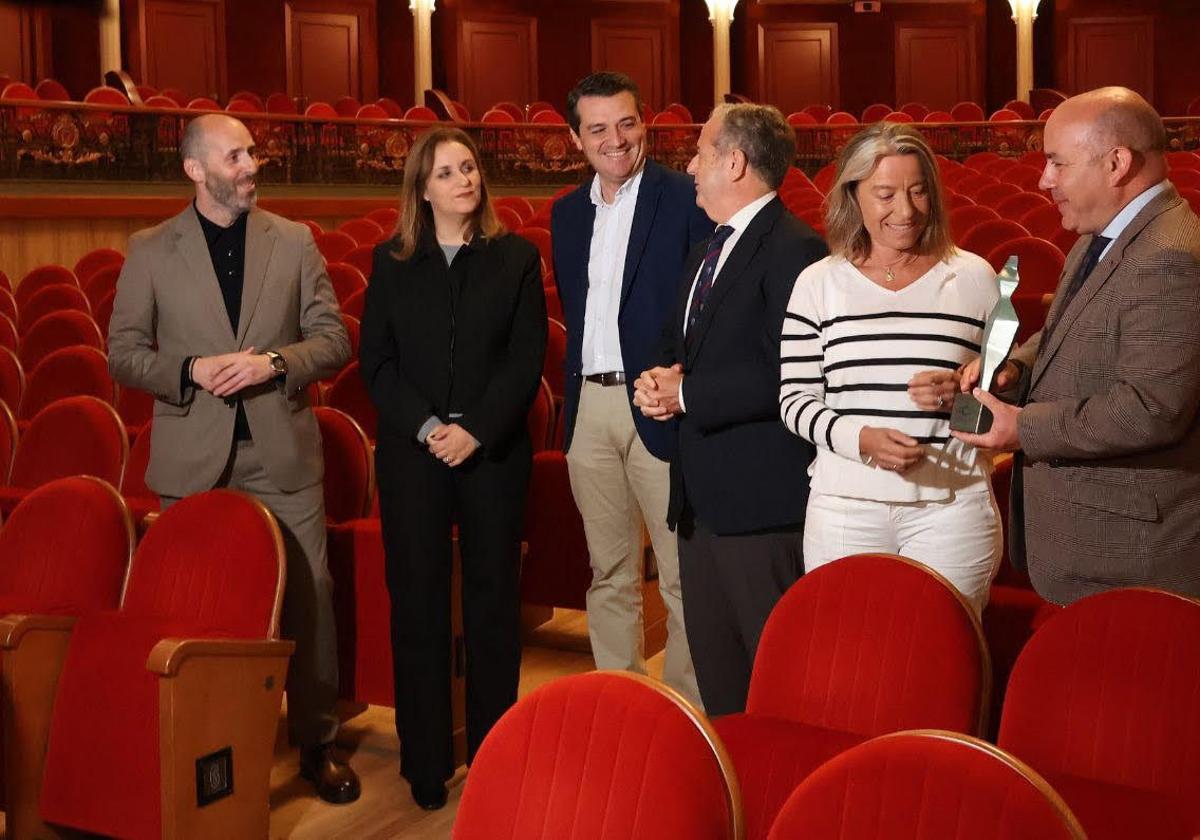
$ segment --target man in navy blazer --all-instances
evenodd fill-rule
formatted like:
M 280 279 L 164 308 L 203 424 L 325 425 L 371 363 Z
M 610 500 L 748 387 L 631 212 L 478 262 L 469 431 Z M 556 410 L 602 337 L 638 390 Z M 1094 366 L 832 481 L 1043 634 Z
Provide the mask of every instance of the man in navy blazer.
M 781 326 L 792 289 L 802 269 L 828 255 L 828 248 L 812 229 L 789 213 L 776 194 L 795 155 L 795 135 L 780 112 L 770 105 L 719 105 L 702 130 L 689 170 L 696 178 L 698 203 L 718 225 L 711 239 L 692 253 L 683 270 L 676 305 L 666 325 L 657 365 L 640 374 L 635 399 L 646 415 L 665 423 L 676 419 L 678 443 L 673 462 L 670 521 L 678 533 L 683 591 L 696 674 L 707 714 L 714 716 L 744 711 L 757 644 L 771 609 L 803 572 L 803 529 L 813 448 L 777 421 Z
M 589 632 L 597 668 L 644 672 L 642 601 L 642 522 L 649 530 L 659 572 L 659 588 L 668 613 L 664 681 L 696 702 L 700 701 L 685 633 L 676 542 L 666 524 L 670 487 L 669 460 L 674 434 L 669 426 L 645 417 L 632 404 L 634 376 L 652 363 L 665 318 L 673 306 L 679 275 L 691 247 L 709 236 L 713 225 L 696 205 L 693 179 L 645 159 L 646 132 L 636 83 L 621 73 L 597 72 L 580 81 L 567 99 L 572 138 L 596 171 L 595 177 L 555 203 L 551 220 L 555 277 L 567 327 L 564 443 L 573 494 L 583 519 L 594 578 L 587 594 Z

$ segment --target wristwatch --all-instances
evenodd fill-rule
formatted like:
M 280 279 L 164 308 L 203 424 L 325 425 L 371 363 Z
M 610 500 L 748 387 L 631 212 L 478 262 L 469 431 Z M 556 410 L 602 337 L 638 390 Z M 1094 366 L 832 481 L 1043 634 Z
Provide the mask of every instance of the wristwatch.
M 279 378 L 286 377 L 288 370 L 287 362 L 282 355 L 274 351 L 266 351 L 265 355 L 267 355 L 275 378 Z

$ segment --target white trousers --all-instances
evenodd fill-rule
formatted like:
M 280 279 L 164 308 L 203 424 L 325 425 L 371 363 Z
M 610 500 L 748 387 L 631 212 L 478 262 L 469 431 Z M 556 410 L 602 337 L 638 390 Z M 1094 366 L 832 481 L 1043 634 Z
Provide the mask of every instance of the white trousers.
M 1000 518 L 992 494 L 990 489 L 957 494 L 947 501 L 898 503 L 856 499 L 815 493 L 809 497 L 804 532 L 804 560 L 806 572 L 848 555 L 877 552 L 898 554 L 920 563 L 941 574 L 965 596 L 979 615 L 987 603 L 989 588 L 1000 562 L 1002 545 Z

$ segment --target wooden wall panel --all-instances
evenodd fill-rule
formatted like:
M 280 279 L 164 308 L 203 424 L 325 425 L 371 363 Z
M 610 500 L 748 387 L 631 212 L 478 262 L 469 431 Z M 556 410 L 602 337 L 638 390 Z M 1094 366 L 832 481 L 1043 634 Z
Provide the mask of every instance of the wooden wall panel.
M 651 21 L 593 19 L 591 31 L 592 70 L 614 69 L 626 73 L 637 82 L 642 99 L 657 111 L 679 98 L 679 69 L 671 31 L 665 21 Z
M 459 70 L 458 99 L 464 103 L 473 116 L 479 116 L 496 102 L 505 100 L 523 104 L 538 99 L 537 46 L 537 21 L 533 16 L 497 15 L 471 15 L 460 18 L 458 44 Z
M 905 24 L 896 26 L 896 89 L 894 103 L 897 107 L 910 102 L 919 102 L 933 109 L 948 110 L 961 101 L 981 101 L 982 89 L 975 46 L 976 38 L 974 26 L 970 24 L 931 24 L 911 25 Z
M 759 41 L 760 88 L 757 99 L 776 105 L 785 115 L 811 104 L 833 104 L 839 103 L 838 26 L 832 23 L 772 23 L 759 25 Z
M 377 29 L 374 2 L 325 2 L 321 0 L 290 0 L 285 5 L 285 25 L 288 92 L 294 96 L 303 96 L 312 101 L 332 102 L 343 96 L 349 95 L 366 103 L 378 97 Z
M 1131 88 L 1151 100 L 1155 98 L 1154 76 L 1155 34 L 1154 17 L 1115 17 L 1111 18 L 1073 18 L 1068 25 L 1067 87 L 1069 93 L 1076 93 L 1107 85 L 1121 85 Z
M 141 4 L 138 29 L 142 72 L 134 75 L 137 80 L 158 88 L 177 88 L 192 96 L 227 96 L 225 57 L 225 15 L 224 0 L 146 0 Z

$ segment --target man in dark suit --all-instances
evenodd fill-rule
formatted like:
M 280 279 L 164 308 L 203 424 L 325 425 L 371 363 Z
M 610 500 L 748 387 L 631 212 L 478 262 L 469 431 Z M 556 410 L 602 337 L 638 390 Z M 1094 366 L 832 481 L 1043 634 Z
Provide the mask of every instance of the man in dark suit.
M 802 531 L 812 446 L 788 432 L 778 420 L 780 338 L 786 305 L 799 272 L 829 252 L 813 230 L 786 211 L 776 194 L 795 154 L 795 134 L 775 107 L 755 105 L 719 105 L 703 129 L 689 171 L 696 179 L 698 204 L 718 226 L 711 239 L 695 249 L 688 259 L 674 309 L 665 327 L 659 365 L 639 376 L 635 401 L 646 415 L 662 421 L 678 416 L 678 447 L 672 463 L 669 523 L 677 530 L 687 628 L 701 694 L 710 716 L 744 710 L 754 656 L 766 617 L 785 590 L 803 574 Z
M 337 725 L 338 672 L 331 581 L 327 567 L 321 439 L 305 390 L 310 383 L 330 377 L 348 361 L 351 348 L 323 262 L 307 227 L 255 208 L 255 141 L 241 121 L 212 113 L 192 120 L 181 143 L 184 170 L 195 185 L 195 200 L 175 218 L 131 236 L 127 258 L 120 276 L 109 329 L 109 368 L 120 385 L 147 390 L 156 397 L 147 484 L 161 496 L 164 508 L 183 496 L 221 486 L 257 496 L 279 521 L 288 558 L 282 629 L 297 644 L 288 675 L 288 722 L 291 739 L 301 746 L 300 772 L 326 801 L 345 804 L 358 798 L 361 786 L 355 773 L 332 748 Z
M 1010 405 L 981 390 L 974 393 L 996 416 L 989 434 L 961 438 L 982 447 L 1016 452 L 1010 504 L 1010 558 L 1026 566 L 1040 595 L 1059 605 L 1117 586 L 1156 586 L 1200 597 L 1200 221 L 1167 179 L 1166 134 L 1161 118 L 1141 96 L 1124 88 L 1104 88 L 1071 98 L 1057 108 L 1046 124 L 1044 147 L 1048 162 L 1039 186 L 1051 192 L 1062 214 L 1063 226 L 1083 234 L 1068 257 L 1045 327 L 1015 351 L 996 379 L 999 389 L 1019 383 L 1019 405 Z M 963 370 L 964 391 L 978 383 L 978 361 Z
M 685 634 L 675 540 L 666 525 L 671 429 L 642 416 L 631 404 L 633 375 L 651 363 L 664 318 L 673 304 L 676 278 L 691 247 L 710 233 L 712 224 L 696 207 L 693 180 L 645 159 L 646 131 L 636 84 L 624 74 L 600 71 L 582 80 L 568 95 L 568 116 L 573 140 L 595 169 L 595 177 L 555 203 L 552 215 L 554 270 L 567 328 L 564 442 L 573 494 L 583 519 L 594 578 L 587 594 L 589 633 L 597 668 L 645 672 L 642 611 L 642 520 L 648 527 L 657 562 L 659 588 L 668 613 L 664 681 L 693 700 L 699 700 Z

